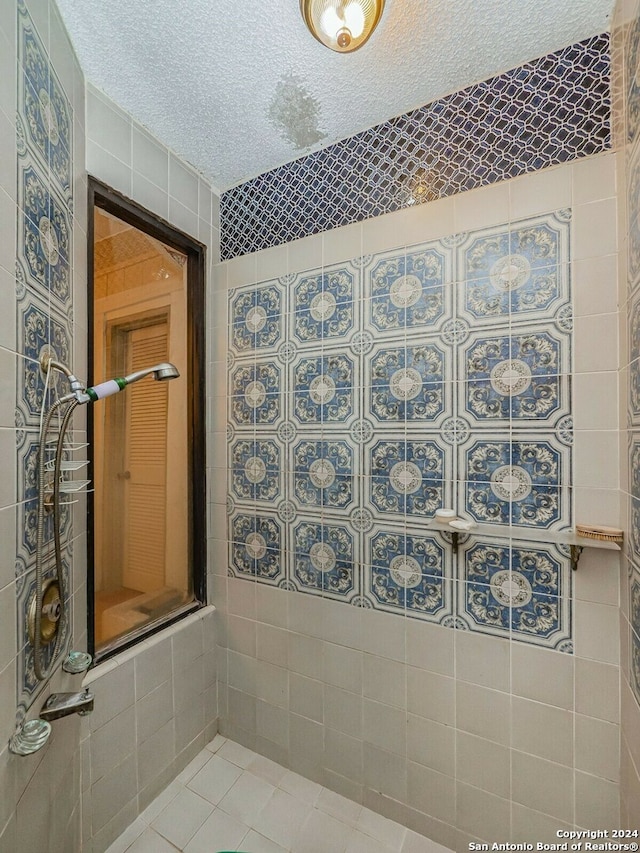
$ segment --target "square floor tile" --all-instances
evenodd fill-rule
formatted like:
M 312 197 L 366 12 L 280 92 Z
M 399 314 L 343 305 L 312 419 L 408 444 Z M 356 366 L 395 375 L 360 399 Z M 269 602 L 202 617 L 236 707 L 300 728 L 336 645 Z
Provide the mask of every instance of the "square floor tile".
M 106 853 L 124 853 L 129 850 L 133 842 L 139 838 L 147 829 L 147 825 L 139 816 L 109 847 Z
M 128 848 L 127 853 L 176 853 L 176 848 L 165 839 L 149 828 Z
M 181 849 L 185 846 L 213 811 L 214 807 L 211 803 L 188 789 L 183 789 L 171 802 L 152 823 L 152 828 L 177 847 Z
M 293 796 L 311 805 L 315 805 L 319 795 L 323 790 L 322 786 L 303 777 L 292 771 L 287 771 L 279 783 L 279 787 Z
M 241 848 L 249 853 L 288 853 L 283 847 L 256 832 L 252 829 L 243 840 Z
M 185 848 L 183 853 L 215 853 L 213 851 L 236 850 L 250 828 L 217 808 L 210 816 Z
M 224 850 L 236 850 L 248 853 L 451 853 L 446 849 L 392 821 L 239 745 L 218 736 L 198 755 L 178 778 L 190 778 L 187 787 L 175 780 L 110 847 L 108 853 L 215 853 Z M 230 760 L 248 765 L 245 770 Z
M 153 821 L 183 789 L 183 785 L 176 779 L 150 803 L 144 811 L 140 814 L 140 818 L 149 826 Z
M 281 781 L 287 772 L 285 768 L 273 761 L 265 757 L 256 754 L 250 765 L 246 768 L 249 772 L 264 779 L 274 785 L 279 785 Z
M 300 801 L 284 791 L 277 789 L 272 796 L 254 823 L 253 828 L 271 840 L 281 845 L 287 849 L 291 849 L 295 840 L 311 812 L 309 805 Z
M 202 751 L 196 755 L 176 778 L 176 782 L 185 785 L 198 773 L 211 757 L 211 751 L 207 749 Z
M 260 778 L 247 773 L 240 776 L 233 786 L 221 800 L 219 804 L 219 808 L 234 817 L 249 825 L 253 823 L 276 790 L 274 786 Z
M 212 741 L 209 742 L 206 746 L 207 750 L 214 753 L 218 752 L 222 745 L 228 740 L 219 734 L 216 734 Z
M 239 744 L 232 741 L 227 740 L 218 747 L 217 753 L 220 757 L 233 764 L 244 769 L 248 767 L 255 758 L 255 753 Z
M 344 853 L 355 831 L 353 827 L 333 818 L 315 808 L 308 817 L 298 836 L 292 849 L 297 853 L 335 853 Z
M 188 785 L 190 789 L 216 806 L 240 776 L 242 771 L 236 766 L 214 755 L 193 778 Z

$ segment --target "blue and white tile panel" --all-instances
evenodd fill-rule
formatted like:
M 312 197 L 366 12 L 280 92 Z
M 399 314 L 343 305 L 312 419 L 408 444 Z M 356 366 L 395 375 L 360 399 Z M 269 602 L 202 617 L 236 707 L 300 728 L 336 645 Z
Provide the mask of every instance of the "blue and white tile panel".
M 19 514 L 16 535 L 16 563 L 19 654 L 18 659 L 18 716 L 24 715 L 44 686 L 35 679 L 31 649 L 27 634 L 27 612 L 34 588 L 37 442 L 41 410 L 45 388 L 38 361 L 43 350 L 51 351 L 61 362 L 72 363 L 72 297 L 73 231 L 73 114 L 69 98 L 58 78 L 23 0 L 19 0 L 17 10 L 18 55 L 16 135 L 17 147 L 16 177 L 18 193 L 16 263 L 17 297 L 17 347 L 19 352 L 15 422 L 17 441 L 16 454 Z M 52 551 L 53 531 L 49 519 L 45 525 L 45 546 L 49 555 L 45 562 L 45 578 L 52 570 Z M 72 512 L 62 507 L 63 540 L 71 542 Z M 65 572 L 69 578 L 72 556 L 70 546 L 64 556 Z M 55 396 L 60 379 L 55 376 L 48 392 L 49 402 Z M 46 667 L 54 647 L 53 643 L 44 650 Z M 69 641 L 68 624 L 61 648 L 65 649 Z
M 224 193 L 221 198 L 222 261 L 234 257 L 417 204 L 452 195 L 599 152 L 610 148 L 610 74 L 609 35 L 604 33 L 568 47 L 453 94 L 259 176 Z
M 18 82 L 18 116 L 22 124 L 18 138 L 20 144 L 26 145 L 49 171 L 51 180 L 67 205 L 72 206 L 72 109 L 68 98 L 52 66 L 23 0 L 18 1 L 18 45 L 21 70 Z
M 469 536 L 469 543 L 464 546 L 458 593 L 458 614 L 464 625 L 471 630 L 477 630 L 497 636 L 510 636 L 515 639 L 528 640 L 566 652 L 573 652 L 571 628 L 571 571 L 567 566 L 567 554 L 564 548 L 528 543 L 518 539 L 486 542 Z
M 630 499 L 629 540 L 628 545 L 630 558 L 636 566 L 640 568 L 640 432 L 630 431 L 629 436 L 629 450 L 628 454 L 630 482 Z
M 571 651 L 571 575 L 567 553 L 527 541 L 528 529 L 562 530 L 572 525 L 571 306 L 569 251 L 570 210 L 562 211 L 409 248 L 365 257 L 233 290 L 228 294 L 230 335 L 228 407 L 230 571 L 233 575 L 370 608 Z M 502 545 L 469 537 L 454 560 L 449 542 L 423 526 L 443 504 L 485 524 L 512 525 L 514 540 Z
M 636 565 L 633 569 L 630 580 L 630 599 L 629 603 L 630 609 L 631 636 L 630 637 L 630 664 L 631 684 L 639 703 L 640 701 L 640 571 Z

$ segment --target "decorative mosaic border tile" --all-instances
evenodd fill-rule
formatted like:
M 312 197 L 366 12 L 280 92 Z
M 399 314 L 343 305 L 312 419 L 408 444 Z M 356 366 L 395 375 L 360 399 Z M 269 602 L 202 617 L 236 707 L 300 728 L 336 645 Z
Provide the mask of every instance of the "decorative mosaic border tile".
M 69 315 L 71 310 L 72 222 L 72 212 L 47 184 L 47 174 L 33 157 L 26 154 L 18 159 L 18 204 L 21 211 L 18 234 L 18 254 L 17 258 L 18 278 L 47 300 L 51 297 L 53 307 Z
M 571 211 L 562 211 L 398 250 L 381 253 L 229 291 L 230 352 L 228 356 L 229 570 L 233 576 L 458 628 L 514 638 L 567 652 L 571 651 L 571 574 L 568 555 L 558 548 L 526 541 L 529 529 L 561 530 L 571 525 L 572 440 L 571 399 L 571 292 L 568 261 Z M 516 539 L 505 545 L 469 539 L 456 558 L 447 537 L 423 527 L 443 505 L 487 524 L 512 525 Z
M 17 721 L 20 722 L 31 705 L 40 694 L 47 683 L 38 681 L 35 675 L 33 649 L 28 633 L 28 613 L 31 600 L 35 590 L 35 570 L 31 570 L 17 579 L 17 598 L 18 612 L 17 629 L 21 652 L 18 658 L 18 702 Z M 69 593 L 65 601 L 69 617 L 63 625 L 63 631 L 60 643 L 60 658 L 68 651 L 72 635 L 71 627 L 73 623 L 72 597 Z M 69 547 L 63 557 L 63 569 L 65 576 L 66 589 L 70 591 L 70 563 L 73 554 Z M 55 640 L 43 647 L 43 664 L 46 669 L 50 666 L 55 648 Z M 45 583 L 54 573 L 53 566 L 45 566 L 44 575 Z
M 16 545 L 17 610 L 20 651 L 18 658 L 18 723 L 46 685 L 35 679 L 32 650 L 27 634 L 27 613 L 34 588 L 36 491 L 35 480 L 38 429 L 45 384 L 39 366 L 40 353 L 46 348 L 53 351 L 56 358 L 69 364 L 72 354 L 72 297 L 73 227 L 72 144 L 73 112 L 23 0 L 19 0 L 17 10 L 19 72 L 17 76 L 16 163 L 18 199 L 17 214 L 16 276 L 17 310 L 16 323 L 19 358 L 16 388 L 17 465 L 18 499 L 21 509 L 17 516 Z M 45 563 L 45 577 L 53 571 L 50 554 L 53 532 L 49 519 L 45 525 L 45 541 L 49 554 Z M 63 540 L 71 542 L 72 513 L 68 507 L 62 511 Z M 65 653 L 71 638 L 71 602 L 69 598 L 69 616 L 60 645 L 61 654 Z M 69 544 L 64 557 L 64 571 L 69 579 L 73 552 Z M 54 643 L 44 649 L 44 665 L 49 667 Z M 59 379 L 54 377 L 49 393 L 53 400 Z
M 52 180 L 68 206 L 72 205 L 72 160 L 73 130 L 72 109 L 67 96 L 50 61 L 23 0 L 18 1 L 18 57 L 22 73 L 18 75 L 18 116 L 21 126 L 18 130 L 18 148 L 23 151 L 25 144 L 48 170 Z
M 640 704 L 640 570 L 636 565 L 632 569 L 629 581 L 629 598 L 630 642 L 629 652 L 630 662 L 630 682 L 637 699 Z
M 629 294 L 637 292 L 640 281 L 640 204 L 639 200 L 640 190 L 640 142 L 637 138 L 626 154 L 627 162 L 627 214 L 628 230 L 627 253 L 627 273 Z
M 18 498 L 17 533 L 19 538 L 16 553 L 16 578 L 35 567 L 36 538 L 37 528 L 37 467 L 39 440 L 38 430 L 23 430 L 17 431 L 18 469 L 23 473 L 23 477 L 18 479 L 17 500 Z M 60 512 L 62 541 L 68 541 L 72 519 L 71 507 L 63 501 Z M 53 553 L 54 543 L 54 530 L 51 515 L 46 515 L 45 519 L 44 536 L 43 541 L 47 554 Z
M 640 126 L 640 81 L 637 76 L 638 66 L 640 62 L 640 16 L 636 15 L 630 27 L 628 35 L 628 41 L 625 47 L 625 62 L 626 98 L 627 142 L 632 144 L 637 138 L 638 130 Z
M 221 256 L 224 260 L 420 203 L 437 199 L 603 151 L 610 147 L 610 58 L 609 35 L 604 33 L 568 47 L 398 117 L 359 134 L 266 173 L 225 192 L 221 197 Z
M 42 350 L 51 350 L 59 360 L 67 364 L 71 363 L 72 345 L 72 337 L 70 321 L 52 310 L 50 305 L 19 281 L 17 291 L 17 309 L 18 351 L 23 357 L 18 362 L 16 413 L 16 427 L 39 430 L 40 416 L 44 392 L 44 383 L 39 361 Z M 62 377 L 55 376 L 49 394 L 49 401 L 52 402 L 56 391 L 64 387 Z
M 640 571 L 640 430 L 631 430 L 628 435 L 629 492 L 627 528 L 628 532 L 628 555 L 631 561 L 633 568 L 636 573 Z M 636 629 L 640 634 L 640 621 L 636 624 Z

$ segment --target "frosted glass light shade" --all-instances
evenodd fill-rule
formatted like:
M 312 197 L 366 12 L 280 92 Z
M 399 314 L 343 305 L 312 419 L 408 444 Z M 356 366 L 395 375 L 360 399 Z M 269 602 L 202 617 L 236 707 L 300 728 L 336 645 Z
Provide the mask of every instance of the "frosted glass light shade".
M 351 52 L 362 46 L 368 39 L 379 22 L 384 6 L 384 0 L 300 0 L 301 12 L 307 26 L 314 37 L 327 47 L 337 52 Z

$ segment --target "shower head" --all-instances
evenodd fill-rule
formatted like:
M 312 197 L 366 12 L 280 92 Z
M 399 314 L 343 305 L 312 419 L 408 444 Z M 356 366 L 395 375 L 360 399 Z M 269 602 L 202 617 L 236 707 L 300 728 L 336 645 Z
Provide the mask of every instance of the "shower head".
M 143 369 L 123 377 L 117 377 L 84 390 L 75 394 L 75 398 L 81 403 L 95 402 L 106 397 L 119 392 L 129 385 L 142 379 L 149 375 L 153 375 L 154 380 L 163 381 L 180 377 L 178 369 L 171 363 L 161 363 L 151 367 Z
M 170 379 L 179 378 L 180 374 L 176 367 L 170 363 L 164 363 L 157 366 L 154 372 L 154 378 L 159 381 L 169 380 Z
M 154 366 L 125 376 L 123 380 L 127 385 L 137 381 L 152 373 L 155 380 L 162 381 L 177 378 L 180 376 L 179 372 L 173 364 L 169 363 L 161 363 Z

